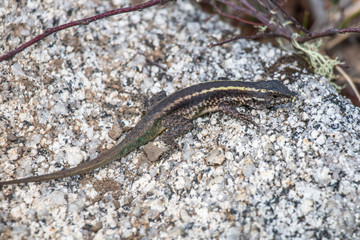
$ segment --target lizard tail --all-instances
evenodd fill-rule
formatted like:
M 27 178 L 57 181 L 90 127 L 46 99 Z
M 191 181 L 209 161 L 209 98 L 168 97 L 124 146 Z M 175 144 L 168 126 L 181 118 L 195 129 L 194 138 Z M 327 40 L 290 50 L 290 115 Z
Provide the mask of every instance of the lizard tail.
M 26 183 L 31 182 L 36 182 L 49 180 L 68 177 L 82 174 L 86 173 L 99 167 L 101 167 L 113 161 L 117 160 L 121 158 L 133 150 L 126 147 L 121 143 L 116 146 L 106 151 L 102 154 L 92 160 L 85 162 L 81 163 L 75 167 L 52 173 L 24 178 L 17 179 L 6 181 L 0 181 L 0 186 L 12 184 Z

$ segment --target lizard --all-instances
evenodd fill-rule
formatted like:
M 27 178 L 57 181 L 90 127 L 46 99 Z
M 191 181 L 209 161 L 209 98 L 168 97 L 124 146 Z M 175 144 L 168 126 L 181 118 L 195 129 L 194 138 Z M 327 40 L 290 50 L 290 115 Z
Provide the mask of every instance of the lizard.
M 164 142 L 172 145 L 175 144 L 174 139 L 189 131 L 193 128 L 192 120 L 207 113 L 220 111 L 239 120 L 256 124 L 249 115 L 238 112 L 236 107 L 243 106 L 255 109 L 263 109 L 286 103 L 291 102 L 296 93 L 291 91 L 281 82 L 277 80 L 250 82 L 235 80 L 219 80 L 201 83 L 185 88 L 174 93 L 157 101 L 120 143 L 92 160 L 81 163 L 77 166 L 52 173 L 5 181 L 0 181 L 0 186 L 12 184 L 16 184 L 32 182 L 37 182 L 80 175 L 104 166 L 113 161 L 118 160 L 134 150 L 154 139 L 159 135 L 163 133 L 162 138 Z

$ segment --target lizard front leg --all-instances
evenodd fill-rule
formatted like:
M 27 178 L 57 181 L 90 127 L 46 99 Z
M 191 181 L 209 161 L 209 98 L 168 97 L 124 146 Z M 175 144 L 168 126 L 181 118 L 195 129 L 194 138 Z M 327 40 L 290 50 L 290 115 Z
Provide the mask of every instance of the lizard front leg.
M 235 107 L 230 104 L 226 102 L 224 102 L 219 104 L 219 110 L 223 112 L 225 114 L 229 116 L 237 119 L 243 122 L 247 125 L 250 123 L 257 127 L 259 127 L 258 126 L 249 115 L 239 113 Z

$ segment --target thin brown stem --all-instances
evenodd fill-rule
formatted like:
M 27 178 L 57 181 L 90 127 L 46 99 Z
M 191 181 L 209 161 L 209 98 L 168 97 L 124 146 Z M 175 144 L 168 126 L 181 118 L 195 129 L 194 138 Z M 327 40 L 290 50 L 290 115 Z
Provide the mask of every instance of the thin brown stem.
M 276 0 L 270 0 L 282 13 L 285 17 L 287 19 L 293 23 L 296 28 L 302 31 L 307 34 L 311 34 L 311 32 L 305 28 L 294 18 L 289 16 L 284 9 L 280 6 Z
M 256 12 L 253 11 L 246 8 L 241 7 L 234 4 L 233 3 L 226 0 L 215 0 L 218 2 L 223 3 L 223 4 L 228 6 L 232 8 L 233 9 L 246 14 L 250 16 L 254 16 Z
M 344 72 L 346 71 L 342 71 L 344 70 L 339 66 L 335 66 L 336 70 L 343 76 L 350 86 L 352 90 L 353 90 L 358 101 L 360 102 L 360 94 L 353 81 L 349 75 Z
M 244 19 L 228 14 L 225 13 L 220 10 L 214 3 L 210 2 L 210 4 L 215 10 L 218 14 L 224 17 L 231 19 L 236 20 L 240 22 L 246 23 L 250 25 L 258 26 L 262 26 L 264 24 L 260 23 L 259 23 L 248 21 Z
M 355 27 L 357 28 L 346 28 L 342 29 L 330 28 L 321 32 L 310 33 L 312 34 L 310 35 L 301 36 L 297 38 L 296 37 L 296 41 L 300 43 L 302 43 L 319 38 L 325 37 L 329 37 L 334 36 L 339 34 L 354 33 L 360 33 L 360 27 Z
M 291 40 L 291 38 L 286 35 L 279 33 L 259 33 L 254 35 L 248 36 L 243 36 L 239 35 L 227 40 L 217 43 L 213 43 L 208 46 L 211 48 L 217 46 L 219 46 L 230 42 L 235 41 L 239 39 L 249 39 L 253 40 L 267 38 L 272 37 L 270 38 L 276 37 L 280 37 L 285 38 L 289 40 Z

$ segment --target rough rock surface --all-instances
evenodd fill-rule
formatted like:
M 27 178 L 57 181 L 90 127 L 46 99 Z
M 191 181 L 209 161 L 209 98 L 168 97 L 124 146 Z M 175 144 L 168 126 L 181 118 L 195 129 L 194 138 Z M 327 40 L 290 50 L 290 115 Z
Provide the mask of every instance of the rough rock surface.
M 294 53 L 250 41 L 239 41 L 211 49 L 207 45 L 239 33 L 218 19 L 202 12 L 189 1 L 177 1 L 142 11 L 112 17 L 84 26 L 72 28 L 58 33 L 27 49 L 8 62 L 0 63 L 0 180 L 54 172 L 92 158 L 117 143 L 108 135 L 111 130 L 132 127 L 140 120 L 143 109 L 143 100 L 163 90 L 169 93 L 193 84 L 224 77 L 249 81 L 279 79 L 298 95 L 292 103 L 266 110 L 248 110 L 260 127 L 249 126 L 222 114 L 207 115 L 195 121 L 196 128 L 177 140 L 181 147 L 155 162 L 145 161 L 142 147 L 118 161 L 83 176 L 52 181 L 2 187 L 0 191 L 0 239 L 27 239 L 113 239 L 134 237 L 156 239 L 202 238 L 241 239 L 360 239 L 360 111 L 337 93 L 327 80 L 308 72 Z M 0 15 L 4 22 L 0 26 L 0 54 L 5 53 L 42 32 L 45 28 L 86 17 L 133 3 L 122 1 L 49 1 L 12 1 L 0 3 Z M 155 143 L 167 152 L 167 146 L 157 139 Z

